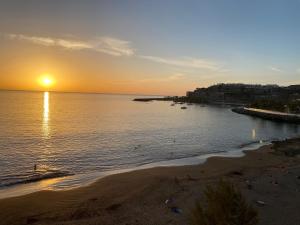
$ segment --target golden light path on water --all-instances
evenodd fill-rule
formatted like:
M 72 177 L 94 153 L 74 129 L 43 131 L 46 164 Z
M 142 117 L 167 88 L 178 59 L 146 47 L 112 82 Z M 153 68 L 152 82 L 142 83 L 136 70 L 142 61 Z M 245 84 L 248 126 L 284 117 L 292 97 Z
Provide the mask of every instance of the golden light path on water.
M 50 133 L 49 126 L 49 92 L 44 92 L 44 96 L 43 113 L 43 134 L 45 138 L 49 138 Z

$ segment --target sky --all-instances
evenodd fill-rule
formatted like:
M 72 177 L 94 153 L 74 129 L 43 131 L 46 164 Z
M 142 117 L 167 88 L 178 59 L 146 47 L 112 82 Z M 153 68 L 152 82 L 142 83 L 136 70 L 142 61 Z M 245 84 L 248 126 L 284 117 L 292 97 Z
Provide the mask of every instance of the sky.
M 0 89 L 21 90 L 44 90 L 38 81 L 42 75 L 47 73 L 54 82 L 48 89 L 54 91 L 170 95 L 184 95 L 186 91 L 219 83 L 233 82 L 288 85 L 300 83 L 300 0 L 151 0 L 84 0 L 0 0 Z

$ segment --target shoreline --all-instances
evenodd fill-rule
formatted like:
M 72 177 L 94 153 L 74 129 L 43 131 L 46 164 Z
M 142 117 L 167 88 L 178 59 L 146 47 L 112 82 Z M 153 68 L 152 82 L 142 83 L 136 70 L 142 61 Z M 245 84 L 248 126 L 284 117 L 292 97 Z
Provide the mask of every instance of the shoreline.
M 283 152 L 292 148 L 299 150 L 300 142 L 299 138 L 276 142 L 271 145 L 263 146 L 256 150 L 245 152 L 245 156 L 237 158 L 211 157 L 204 163 L 200 165 L 165 167 L 156 167 L 107 176 L 87 186 L 65 191 L 41 191 L 17 197 L 8 198 L 0 200 L 0 224 L 112 224 L 186 224 L 190 210 L 194 205 L 196 199 L 201 199 L 203 187 L 208 184 L 213 184 L 221 178 L 229 180 L 238 186 L 248 201 L 252 203 L 259 212 L 261 224 L 271 224 L 275 225 L 290 224 L 299 224 L 300 216 L 297 210 L 300 202 L 300 165 L 300 156 L 291 157 L 277 152 L 276 148 Z M 175 206 L 181 209 L 182 213 L 176 214 L 171 211 L 169 206 L 165 204 L 166 199 L 171 198 Z M 257 200 L 265 202 L 264 206 L 256 205 Z M 249 189 L 249 181 L 254 188 Z M 283 203 L 289 207 L 282 207 Z
M 107 171 L 102 171 L 91 173 L 78 174 L 67 176 L 50 178 L 48 179 L 9 186 L 0 189 L 0 200 L 6 198 L 22 196 L 33 193 L 41 191 L 64 191 L 73 190 L 77 188 L 86 187 L 108 176 L 146 169 L 152 169 L 158 167 L 176 167 L 197 165 L 201 165 L 205 163 L 209 158 L 214 157 L 223 157 L 230 158 L 243 157 L 246 151 L 250 151 L 259 149 L 261 147 L 271 144 L 272 140 L 268 141 L 263 141 L 265 142 L 257 141 L 253 142 L 242 145 L 238 148 L 233 150 L 223 151 L 213 153 L 209 153 L 188 157 L 167 160 L 149 163 L 141 165 L 131 168 L 120 169 Z

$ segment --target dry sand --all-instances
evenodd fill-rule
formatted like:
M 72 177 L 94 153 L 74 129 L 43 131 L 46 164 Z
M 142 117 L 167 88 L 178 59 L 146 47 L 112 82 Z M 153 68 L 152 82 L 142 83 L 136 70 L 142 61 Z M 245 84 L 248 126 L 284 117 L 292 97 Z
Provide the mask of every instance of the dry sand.
M 166 167 L 160 167 L 113 175 L 103 178 L 89 186 L 67 191 L 42 191 L 23 196 L 0 200 L 0 224 L 10 225 L 19 224 L 55 224 L 59 225 L 74 224 L 86 225 L 93 224 L 153 225 L 172 224 L 184 225 L 188 223 L 189 214 L 194 205 L 195 201 L 203 199 L 202 191 L 207 184 L 215 183 L 221 178 L 232 181 L 239 187 L 246 198 L 259 211 L 260 225 L 300 225 L 300 155 L 291 157 L 286 154 L 278 154 L 277 151 L 286 152 L 290 149 L 295 151 L 300 149 L 300 139 L 291 140 L 263 147 L 257 150 L 248 152 L 243 158 L 227 158 L 215 157 L 211 158 L 204 164 L 196 166 Z M 182 213 L 174 213 L 170 207 L 178 207 Z M 266 205 L 260 205 L 256 201 L 263 201 Z M 164 203 L 167 199 L 171 199 L 168 204 Z

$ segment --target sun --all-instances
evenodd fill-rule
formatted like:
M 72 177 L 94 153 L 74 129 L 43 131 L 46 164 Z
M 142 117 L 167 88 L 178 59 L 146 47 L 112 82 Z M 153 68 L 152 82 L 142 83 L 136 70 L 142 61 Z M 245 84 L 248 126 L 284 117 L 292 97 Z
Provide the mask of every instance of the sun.
M 51 75 L 49 74 L 45 74 L 41 75 L 41 76 L 39 80 L 40 85 L 46 88 L 47 88 L 51 87 L 54 83 L 54 81 Z
M 43 79 L 43 84 L 44 86 L 48 86 L 52 84 L 52 80 L 50 78 L 46 77 Z

